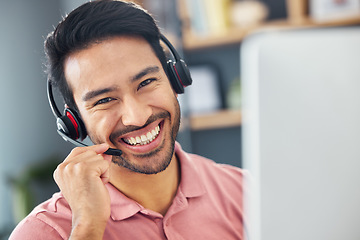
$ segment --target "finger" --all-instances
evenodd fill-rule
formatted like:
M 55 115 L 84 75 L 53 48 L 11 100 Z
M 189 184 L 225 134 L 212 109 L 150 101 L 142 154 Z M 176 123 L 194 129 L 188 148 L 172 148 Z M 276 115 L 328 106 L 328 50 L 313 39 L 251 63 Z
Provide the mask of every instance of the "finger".
M 104 157 L 100 154 L 96 154 L 95 152 L 89 151 L 77 156 L 74 158 L 60 164 L 58 166 L 54 172 L 54 178 L 57 183 L 59 179 L 66 178 L 73 176 L 83 176 L 85 177 L 96 176 L 100 177 L 104 172 L 106 172 L 109 167 L 110 162 L 104 161 Z
M 104 161 L 104 159 L 101 155 L 97 155 L 99 156 L 95 159 L 94 157 L 94 161 L 87 162 L 86 164 L 80 163 L 76 165 L 83 167 L 83 169 L 81 169 L 86 171 L 79 171 L 86 173 L 85 175 L 89 177 L 90 176 L 92 175 L 91 172 L 95 174 L 95 175 L 92 176 L 100 177 L 103 182 L 103 183 L 107 183 L 109 181 L 110 173 L 109 169 L 110 165 L 110 162 L 106 161 Z M 86 169 L 91 170 L 91 169 L 94 171 L 87 171 Z M 79 175 L 79 174 L 80 173 L 76 174 Z
M 101 154 L 105 152 L 105 151 L 109 149 L 109 145 L 105 143 L 102 144 L 89 146 L 83 147 L 77 147 L 73 149 L 72 150 L 68 156 L 65 160 L 72 158 L 87 152 L 95 152 L 95 154 Z
M 103 183 L 105 184 L 109 182 L 110 180 L 110 172 L 108 167 L 105 171 L 104 170 L 100 177 Z
M 107 143 L 103 143 L 101 144 L 92 146 L 90 147 L 95 147 L 91 150 L 94 150 L 97 154 L 101 154 L 108 150 L 109 149 L 109 145 Z

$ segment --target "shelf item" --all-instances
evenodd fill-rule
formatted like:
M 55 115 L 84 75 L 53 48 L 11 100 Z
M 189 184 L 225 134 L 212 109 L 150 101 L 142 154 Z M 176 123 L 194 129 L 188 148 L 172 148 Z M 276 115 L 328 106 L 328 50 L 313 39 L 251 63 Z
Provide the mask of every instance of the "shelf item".
M 330 0 L 310 0 L 309 3 L 309 15 L 318 22 L 333 20 L 339 20 L 350 17 L 355 17 L 360 16 L 360 0 L 336 0 L 338 1 Z
M 301 23 L 305 20 L 307 19 L 308 3 L 308 1 L 300 0 L 286 0 L 286 4 L 288 20 L 293 23 L 296 24 Z
M 232 1 L 230 6 L 229 13 L 232 26 L 243 27 L 247 27 L 257 25 L 265 21 L 269 14 L 269 9 L 265 3 L 259 0 L 244 0 L 242 1 Z
M 231 4 L 232 0 L 178 0 L 178 5 L 180 12 L 181 17 L 186 23 L 185 28 L 200 35 L 219 34 L 224 34 L 230 25 L 230 20 L 229 11 Z
M 221 111 L 212 113 L 204 114 L 199 114 L 190 116 L 189 121 L 190 126 L 191 130 L 206 130 L 223 128 L 230 127 L 237 127 L 241 125 L 241 111 L 239 110 L 223 110 Z
M 185 101 L 188 103 L 186 107 L 189 109 L 189 113 L 193 114 L 218 111 L 221 107 L 221 98 L 219 88 L 220 90 L 219 74 L 218 70 L 213 66 L 209 64 L 204 64 L 200 65 L 195 65 L 189 66 L 189 69 L 192 79 L 196 79 L 192 83 L 191 87 L 187 88 L 184 96 L 187 100 Z

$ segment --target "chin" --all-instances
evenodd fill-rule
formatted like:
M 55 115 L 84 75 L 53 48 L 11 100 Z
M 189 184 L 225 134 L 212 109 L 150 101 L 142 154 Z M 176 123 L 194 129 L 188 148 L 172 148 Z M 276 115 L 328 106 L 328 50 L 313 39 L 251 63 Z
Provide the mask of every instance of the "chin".
M 113 156 L 112 162 L 119 166 L 127 169 L 134 172 L 144 174 L 156 174 L 161 172 L 167 169 L 173 159 L 175 143 L 175 138 L 170 141 L 166 141 L 158 148 L 150 152 L 142 154 L 136 155 L 129 155 L 125 153 L 120 156 Z M 165 142 L 169 144 L 169 146 L 165 146 Z

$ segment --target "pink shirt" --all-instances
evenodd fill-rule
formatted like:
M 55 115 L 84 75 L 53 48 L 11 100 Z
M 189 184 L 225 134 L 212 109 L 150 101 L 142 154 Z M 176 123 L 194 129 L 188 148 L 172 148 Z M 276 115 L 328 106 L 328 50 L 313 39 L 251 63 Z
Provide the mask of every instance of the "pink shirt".
M 214 239 L 243 239 L 243 192 L 244 188 L 242 183 L 244 175 L 243 170 L 227 165 L 217 164 L 210 160 L 196 155 L 185 153 L 177 142 L 175 150 L 181 165 L 181 182 L 172 204 L 165 216 L 153 211 L 146 209 L 136 202 L 128 198 L 110 184 L 106 184 L 111 198 L 111 215 L 106 228 L 103 239 L 205 239 L 209 240 Z M 55 193 L 52 198 L 36 207 L 24 220 L 20 222 L 11 235 L 10 240 L 42 239 L 46 240 L 57 239 L 68 239 L 71 231 L 71 211 L 66 201 L 60 193 Z

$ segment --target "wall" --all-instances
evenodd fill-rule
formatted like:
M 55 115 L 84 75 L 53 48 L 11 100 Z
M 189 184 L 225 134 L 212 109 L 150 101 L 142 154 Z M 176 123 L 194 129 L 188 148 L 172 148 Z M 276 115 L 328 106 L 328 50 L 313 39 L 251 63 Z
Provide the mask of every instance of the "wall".
M 1 33 L 0 44 L 1 48 L 0 61 L 0 100 L 2 107 L 2 115 L 0 119 L 0 150 L 1 154 L 0 161 L 0 233 L 13 226 L 14 222 L 12 209 L 13 205 L 12 193 L 7 178 L 21 175 L 27 167 L 50 156 L 55 155 L 61 159 L 68 153 L 72 146 L 61 139 L 55 131 L 55 121 L 48 104 L 46 93 L 46 78 L 42 64 L 44 60 L 43 47 L 43 42 L 48 32 L 52 31 L 54 26 L 61 19 L 61 15 L 71 6 L 70 1 L 66 2 L 57 0 L 35 0 L 29 1 L 14 0 L 0 2 L 0 25 Z

